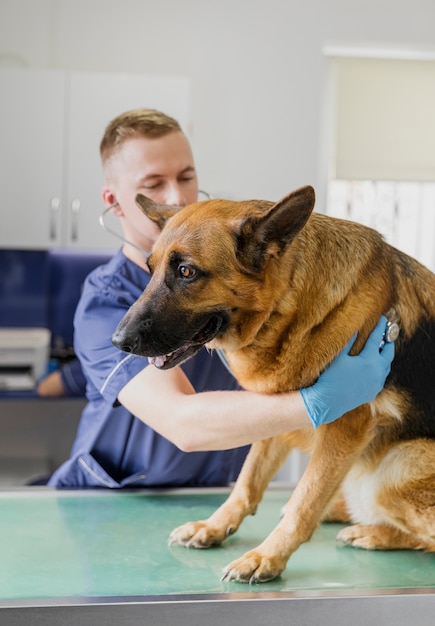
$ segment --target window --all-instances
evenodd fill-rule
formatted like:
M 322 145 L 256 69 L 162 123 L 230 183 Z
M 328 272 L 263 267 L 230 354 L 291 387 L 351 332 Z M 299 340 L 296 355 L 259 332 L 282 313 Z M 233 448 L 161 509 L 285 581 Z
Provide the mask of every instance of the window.
M 334 56 L 330 61 L 329 107 L 330 115 L 329 124 L 327 213 L 366 224 L 379 230 L 391 244 L 410 254 L 435 271 L 435 61 L 431 59 L 419 60 Z

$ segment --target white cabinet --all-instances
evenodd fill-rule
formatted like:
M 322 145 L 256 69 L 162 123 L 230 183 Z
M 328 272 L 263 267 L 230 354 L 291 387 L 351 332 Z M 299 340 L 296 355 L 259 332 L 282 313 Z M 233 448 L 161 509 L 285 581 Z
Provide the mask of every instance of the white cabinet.
M 59 72 L 32 72 L 0 69 L 0 247 L 43 248 L 59 244 L 60 200 L 62 196 L 65 101 L 65 75 Z
M 98 219 L 102 208 L 101 191 L 103 180 L 99 155 L 99 144 L 106 125 L 114 117 L 125 110 L 138 107 L 157 108 L 177 118 L 188 135 L 190 128 L 190 80 L 181 77 L 99 74 L 45 70 L 0 68 L 0 248 L 43 249 L 61 246 L 71 247 L 116 249 L 120 242 L 101 229 Z

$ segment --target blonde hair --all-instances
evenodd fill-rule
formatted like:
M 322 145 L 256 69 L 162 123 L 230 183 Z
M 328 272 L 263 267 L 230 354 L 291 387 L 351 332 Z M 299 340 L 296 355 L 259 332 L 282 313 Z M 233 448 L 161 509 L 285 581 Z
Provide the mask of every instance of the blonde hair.
M 106 128 L 100 144 L 100 153 L 103 167 L 107 162 L 118 150 L 126 140 L 132 137 L 142 136 L 149 138 L 158 138 L 173 132 L 182 130 L 177 120 L 157 110 L 153 109 L 139 108 L 122 113 L 111 121 Z

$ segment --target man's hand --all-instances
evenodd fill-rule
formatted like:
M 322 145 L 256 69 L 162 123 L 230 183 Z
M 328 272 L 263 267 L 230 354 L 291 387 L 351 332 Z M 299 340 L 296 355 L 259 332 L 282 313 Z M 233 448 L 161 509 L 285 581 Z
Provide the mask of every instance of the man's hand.
M 382 344 L 387 323 L 386 317 L 382 316 L 380 320 L 368 338 L 364 347 L 360 354 L 350 357 L 349 353 L 356 338 L 356 334 L 335 359 L 320 376 L 314 385 L 300 390 L 305 407 L 314 427 L 332 422 L 347 412 L 365 403 L 372 401 L 381 390 L 390 371 L 394 355 L 394 342 L 387 342 Z

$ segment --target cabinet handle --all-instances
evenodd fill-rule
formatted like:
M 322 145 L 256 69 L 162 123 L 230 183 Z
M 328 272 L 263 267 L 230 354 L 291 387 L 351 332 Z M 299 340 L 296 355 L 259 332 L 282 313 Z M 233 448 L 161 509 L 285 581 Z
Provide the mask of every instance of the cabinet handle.
M 57 216 L 60 206 L 60 197 L 52 197 L 50 202 L 49 217 L 49 236 L 50 240 L 57 240 Z
M 71 225 L 71 241 L 78 241 L 78 230 L 79 216 L 81 204 L 80 200 L 76 198 L 72 200 L 71 207 L 72 218 Z

